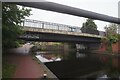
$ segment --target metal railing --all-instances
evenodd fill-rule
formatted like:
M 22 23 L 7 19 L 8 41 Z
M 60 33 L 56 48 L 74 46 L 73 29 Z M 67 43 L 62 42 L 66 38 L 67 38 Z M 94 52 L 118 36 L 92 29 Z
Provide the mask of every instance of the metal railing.
M 23 26 L 32 27 L 40 28 L 45 29 L 51 29 L 64 31 L 73 32 L 81 32 L 80 28 L 81 29 L 80 27 L 79 27 L 67 25 L 55 23 L 47 22 L 35 20 L 27 19 L 25 19 L 23 25 Z
M 83 33 L 92 34 L 96 35 L 105 36 L 105 32 L 104 32 L 96 30 L 96 31 L 92 30 L 88 30 L 88 32 L 83 32 L 85 31 L 81 30 L 81 28 L 76 26 L 72 26 L 68 25 L 55 23 L 42 21 L 29 19 L 25 19 L 23 22 L 22 26 L 27 27 L 31 27 L 43 29 L 48 29 L 61 31 L 72 32 Z M 97 34 L 93 32 L 96 32 L 97 31 Z

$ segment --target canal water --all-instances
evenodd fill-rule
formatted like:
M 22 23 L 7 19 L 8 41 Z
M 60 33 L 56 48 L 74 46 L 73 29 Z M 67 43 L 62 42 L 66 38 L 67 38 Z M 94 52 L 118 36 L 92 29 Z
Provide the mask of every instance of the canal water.
M 83 51 L 70 51 L 63 53 L 65 52 L 60 51 L 56 52 L 53 51 L 49 52 L 35 52 L 37 53 L 36 57 L 48 67 L 57 77 L 61 80 L 65 78 L 78 78 L 76 79 L 83 78 L 94 78 L 94 80 L 101 80 L 101 78 L 105 78 L 105 80 L 107 80 L 107 78 L 115 78 L 119 80 L 120 78 L 119 68 L 120 66 L 117 64 L 120 62 L 119 57 L 114 55 L 110 55 L 94 53 Z

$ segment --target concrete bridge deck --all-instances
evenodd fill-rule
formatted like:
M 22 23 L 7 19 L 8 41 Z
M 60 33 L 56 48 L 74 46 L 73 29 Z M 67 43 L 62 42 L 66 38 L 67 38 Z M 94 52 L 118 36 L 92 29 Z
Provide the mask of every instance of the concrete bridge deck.
M 49 42 L 68 42 L 83 43 L 100 43 L 101 38 L 105 38 L 104 37 L 103 35 L 100 35 L 100 33 L 90 34 L 86 33 L 82 33 L 81 28 L 76 26 L 72 26 L 63 24 L 55 23 L 48 22 L 35 20 L 27 19 L 25 19 L 23 23 L 23 28 L 22 28 L 25 33 L 18 38 L 28 41 L 34 41 Z
M 32 32 L 45 33 L 49 33 L 62 34 L 68 35 L 81 36 L 88 37 L 99 38 L 103 38 L 103 36 L 98 35 L 90 34 L 79 32 L 72 32 L 60 30 L 49 29 L 45 29 L 33 27 L 24 26 L 26 27 L 23 27 L 23 30 L 28 32 Z

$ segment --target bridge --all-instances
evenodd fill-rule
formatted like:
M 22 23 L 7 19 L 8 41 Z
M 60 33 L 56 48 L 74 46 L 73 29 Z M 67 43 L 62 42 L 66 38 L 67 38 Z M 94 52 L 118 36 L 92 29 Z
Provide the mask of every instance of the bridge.
M 97 37 L 94 35 L 89 36 L 89 34 L 80 33 L 74 32 L 74 34 L 71 32 L 67 31 L 69 32 L 62 32 L 61 30 L 61 33 L 58 29 L 58 31 L 50 30 L 48 32 L 48 28 L 47 31 L 45 28 L 44 30 L 39 28 L 40 29 L 36 28 L 28 28 L 27 27 L 31 27 L 29 26 L 26 27 L 26 29 L 24 28 L 23 30 L 27 31 L 26 32 L 26 34 L 29 34 L 29 37 L 25 35 L 20 37 L 22 39 L 33 41 L 57 41 L 61 42 L 64 41 L 69 42 L 67 41 L 71 42 L 82 43 L 86 43 L 88 45 L 87 43 L 91 44 L 90 43 L 94 44 L 99 43 L 100 43 L 101 37 L 98 37 L 97 35 Z M 85 10 L 72 7 L 60 4 L 47 1 L 41 2 L 28 2 L 25 0 L 27 2 L 13 2 L 15 3 L 11 2 L 14 4 L 16 4 L 29 7 L 41 9 L 46 10 L 57 12 L 61 13 L 68 14 L 76 16 L 81 17 L 91 18 L 92 19 L 105 21 L 115 23 L 120 24 L 120 18 L 118 18 L 102 14 L 101 14 L 94 12 Z M 32 35 L 32 34 L 36 35 L 36 38 L 30 35 Z M 78 35 L 74 35 L 75 34 L 77 34 Z M 59 33 L 54 33 L 57 32 Z M 74 28 L 73 30 L 75 30 Z M 65 34 L 66 33 L 68 34 Z
M 25 19 L 23 24 L 23 28 L 21 28 L 25 31 L 24 35 L 22 35 L 18 38 L 28 41 L 33 41 L 48 42 L 67 42 L 82 43 L 100 43 L 101 38 L 103 38 L 103 36 L 99 35 L 84 33 L 82 33 L 81 29 L 80 31 L 80 27 L 67 25 L 55 23 L 41 21 L 35 20 Z
M 74 30 L 78 30 L 72 28 L 71 31 L 63 31 L 59 30 L 59 27 L 58 30 L 50 29 L 49 30 L 44 28 L 45 27 L 41 28 L 35 28 L 28 26 L 26 27 L 25 27 L 22 29 L 26 31 L 26 32 L 23 37 L 22 35 L 20 38 L 28 41 L 50 41 L 54 42 L 56 41 L 61 42 L 65 41 L 63 42 L 68 42 L 83 43 L 88 45 L 86 46 L 91 45 L 93 48 L 93 46 L 96 47 L 96 46 L 93 45 L 100 44 L 100 41 L 102 37 L 97 35 L 93 35 L 77 32 L 73 32 Z M 83 17 L 90 18 L 92 19 L 105 21 L 115 23 L 120 24 L 120 18 L 112 17 L 107 15 L 101 14 L 98 13 L 85 10 L 72 7 L 56 3 L 50 2 L 44 1 L 46 2 L 15 2 L 12 4 L 16 4 L 24 6 L 36 8 L 46 10 L 62 13 L 67 14 L 74 15 L 79 17 Z M 40 24 L 43 25 L 44 27 L 44 24 Z M 33 34 L 34 36 L 34 37 L 32 36 Z M 29 38 L 28 36 L 29 34 Z M 35 36 L 36 34 L 36 38 Z

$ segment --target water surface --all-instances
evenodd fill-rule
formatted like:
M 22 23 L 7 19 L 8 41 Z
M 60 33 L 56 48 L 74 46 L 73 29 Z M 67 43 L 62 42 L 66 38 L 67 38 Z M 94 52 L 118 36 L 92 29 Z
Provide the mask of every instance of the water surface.
M 60 51 L 56 52 L 52 51 L 54 52 L 40 52 L 36 53 L 39 55 L 36 55 L 39 60 L 43 62 L 59 79 L 64 78 L 94 78 L 95 80 L 99 80 L 101 78 L 105 78 L 112 77 L 119 78 L 120 74 L 116 72 L 113 71 L 117 70 L 116 67 L 120 66 L 118 64 L 119 60 L 120 62 L 118 55 L 117 57 L 115 56 L 106 55 L 94 53 L 83 51 L 71 51 L 65 52 L 65 53 Z M 110 69 L 112 65 L 114 68 L 115 66 L 115 70 L 111 71 L 109 71 L 109 67 Z

